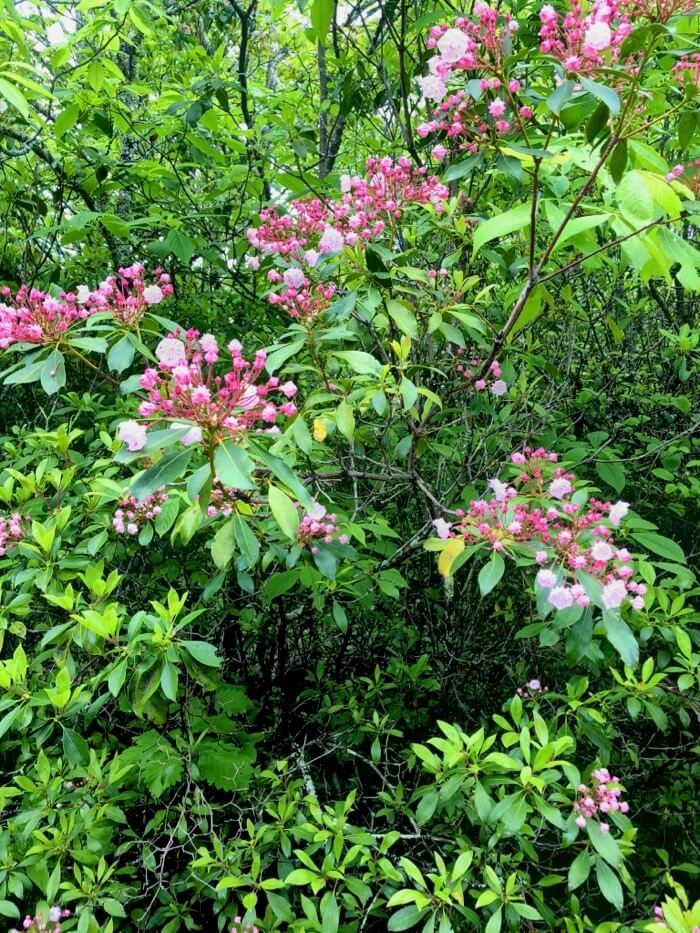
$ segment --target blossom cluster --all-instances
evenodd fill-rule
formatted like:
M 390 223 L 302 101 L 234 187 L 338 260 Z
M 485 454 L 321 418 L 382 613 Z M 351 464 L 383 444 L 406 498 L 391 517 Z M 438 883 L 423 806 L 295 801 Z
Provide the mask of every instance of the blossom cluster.
M 77 302 L 91 314 L 108 313 L 126 327 L 131 326 L 139 321 L 148 307 L 159 304 L 174 292 L 169 275 L 159 268 L 154 269 L 152 282 L 147 283 L 144 277 L 145 269 L 142 264 L 138 263 L 118 269 L 118 274 L 109 276 L 92 292 L 87 286 L 79 286 L 76 296 Z
M 14 513 L 7 518 L 0 515 L 0 556 L 3 556 L 18 543 L 22 540 L 24 533 L 22 525 L 22 516 L 18 513 Z
M 372 157 L 367 161 L 366 176 L 342 176 L 341 181 L 341 197 L 336 201 L 308 198 L 292 201 L 285 214 L 277 207 L 264 208 L 259 214 L 259 225 L 246 231 L 251 246 L 265 254 L 278 256 L 289 265 L 284 271 L 270 270 L 268 280 L 274 285 L 281 285 L 281 290 L 270 292 L 269 301 L 295 318 L 311 321 L 328 308 L 336 292 L 336 283 L 322 281 L 314 270 L 322 257 L 337 254 L 346 247 L 363 246 L 386 233 L 402 215 L 408 204 L 432 204 L 438 211 L 443 210 L 450 191 L 434 176 L 429 176 L 425 168 L 416 168 L 409 160 Z M 249 268 L 259 269 L 259 256 L 249 255 L 245 262 Z
M 207 516 L 213 518 L 219 515 L 226 517 L 230 516 L 236 511 L 237 503 L 242 499 L 247 499 L 245 493 L 232 487 L 228 487 L 223 485 L 217 477 L 213 480 L 207 511 Z
M 62 909 L 58 906 L 54 906 L 49 909 L 46 919 L 40 914 L 33 917 L 29 915 L 25 916 L 22 925 L 22 931 L 27 931 L 27 933 L 61 933 L 61 920 L 66 919 L 71 916 L 71 911 L 67 909 Z M 21 933 L 15 929 L 8 932 L 10 933 Z
M 75 292 L 61 292 L 58 297 L 23 284 L 14 295 L 8 287 L 0 288 L 0 348 L 4 349 L 19 343 L 52 346 L 59 345 L 70 327 L 96 314 L 109 314 L 125 326 L 129 326 L 140 319 L 148 306 L 159 303 L 174 291 L 169 276 L 160 269 L 154 271 L 154 279 L 149 285 L 145 282 L 143 265 L 137 264 L 130 267 L 120 268 L 117 276 L 109 276 L 92 292 L 87 285 L 80 285 Z
M 438 51 L 429 61 L 429 74 L 418 79 L 424 98 L 438 103 L 431 120 L 418 126 L 417 133 L 422 138 L 440 131 L 454 147 L 476 153 L 481 144 L 525 125 L 533 116 L 531 108 L 518 97 L 524 89 L 518 77 L 503 79 L 503 61 L 512 51 L 512 37 L 520 25 L 507 13 L 503 14 L 483 3 L 477 2 L 474 8 L 474 20 L 460 16 L 452 27 L 442 24 L 431 28 L 426 45 Z M 471 95 L 461 88 L 448 95 L 448 81 L 456 74 L 460 76 L 467 72 L 481 72 L 482 76 Z M 432 151 L 433 157 L 441 161 L 449 150 L 440 142 Z
M 117 534 L 136 535 L 143 526 L 154 519 L 161 513 L 162 505 L 169 498 L 164 486 L 156 492 L 140 501 L 130 495 L 126 495 L 120 500 L 119 507 L 115 512 L 112 523 Z
M 304 515 L 299 524 L 297 539 L 301 548 L 309 547 L 312 554 L 318 553 L 318 547 L 315 542 L 331 543 L 338 531 L 337 515 L 333 513 L 327 514 L 326 510 L 321 504 L 317 504 Z M 341 534 L 337 540 L 342 544 L 348 544 L 348 535 Z
M 144 418 L 169 421 L 171 428 L 186 430 L 181 443 L 188 445 L 205 442 L 210 446 L 227 437 L 237 438 L 254 429 L 261 429 L 271 433 L 280 433 L 275 423 L 279 416 L 290 417 L 298 411 L 291 400 L 297 393 L 297 386 L 291 381 L 282 384 L 276 376 L 258 382 L 267 359 L 265 350 L 257 350 L 253 361 L 245 360 L 239 340 L 232 340 L 227 347 L 231 368 L 222 377 L 213 373 L 221 352 L 215 336 L 189 329 L 185 334 L 173 334 L 161 340 L 156 349 L 158 368 L 149 367 L 140 378 L 140 386 L 148 392 L 148 398 L 139 406 L 139 415 Z M 118 435 L 131 451 L 139 451 L 147 442 L 147 425 L 131 419 L 120 425 Z
M 259 933 L 258 927 L 249 923 L 243 923 L 241 916 L 236 916 L 234 919 L 234 926 L 229 933 Z
M 14 296 L 8 287 L 0 288 L 0 348 L 6 349 L 15 344 L 22 343 L 49 346 L 54 346 L 60 343 L 69 327 L 75 323 L 89 317 L 91 312 L 78 301 L 76 295 L 69 293 L 63 293 L 58 298 L 40 290 L 22 285 Z
M 575 821 L 580 828 L 585 827 L 588 821 L 611 812 L 627 813 L 629 809 L 628 803 L 621 800 L 622 788 L 618 777 L 612 776 L 607 768 L 599 768 L 592 773 L 593 782 L 590 788 L 585 784 L 580 784 L 578 788 L 578 797 L 572 806 L 577 815 Z M 602 833 L 609 833 L 609 824 L 604 821 L 599 821 L 599 827 Z
M 540 35 L 540 50 L 555 57 L 568 73 L 588 73 L 618 60 L 622 43 L 634 27 L 618 0 L 596 0 L 584 16 L 580 0 L 570 0 L 569 9 L 563 17 L 550 5 L 543 6 L 538 13 L 541 22 Z
M 603 502 L 591 497 L 586 506 L 572 498 L 576 492 L 575 477 L 557 464 L 558 456 L 541 448 L 534 450 L 529 448 L 511 455 L 511 463 L 519 472 L 512 482 L 503 482 L 496 478 L 489 482 L 494 498 L 471 500 L 468 511 L 456 510 L 457 520 L 454 524 L 439 518 L 433 523 L 440 538 L 462 536 L 469 544 L 485 542 L 496 552 L 524 552 L 533 556 L 540 569 L 535 578 L 536 585 L 547 594 L 547 604 L 562 611 L 574 605 L 585 608 L 594 600 L 609 610 L 618 609 L 627 601 L 636 610 L 643 609 L 646 586 L 633 580 L 632 556 L 629 550 L 616 546 L 610 526 L 618 527 L 630 508 L 626 502 Z
M 700 157 L 687 163 L 680 163 L 676 165 L 666 174 L 665 179 L 669 182 L 676 181 L 680 181 L 692 190 L 698 196 L 700 196 Z
M 516 694 L 523 699 L 533 699 L 549 690 L 548 686 L 542 686 L 540 679 L 532 679 L 522 686 L 516 689 Z
M 482 391 L 488 388 L 491 393 L 497 397 L 505 395 L 508 389 L 507 383 L 501 378 L 502 374 L 499 361 L 495 360 L 491 363 L 485 377 L 475 379 L 479 369 L 479 359 L 472 356 L 468 361 L 462 362 L 464 351 L 460 346 L 456 351 L 458 361 L 455 366 L 456 371 L 467 380 L 474 380 L 474 390 Z

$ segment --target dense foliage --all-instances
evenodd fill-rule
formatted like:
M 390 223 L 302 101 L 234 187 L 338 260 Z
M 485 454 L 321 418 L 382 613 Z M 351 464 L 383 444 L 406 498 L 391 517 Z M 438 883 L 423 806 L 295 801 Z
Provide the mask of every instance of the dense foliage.
M 207 931 L 560 930 L 567 932 L 700 931 L 700 630 L 697 625 L 700 477 L 699 19 L 693 0 L 607 0 L 455 5 L 447 0 L 298 0 L 0 0 L 0 379 L 0 916 L 3 929 L 87 933 Z

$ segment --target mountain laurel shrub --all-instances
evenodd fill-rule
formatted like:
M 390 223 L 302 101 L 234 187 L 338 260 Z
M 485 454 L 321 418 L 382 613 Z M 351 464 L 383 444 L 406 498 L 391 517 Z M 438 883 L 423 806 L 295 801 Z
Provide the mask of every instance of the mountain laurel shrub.
M 83 193 L 83 215 L 67 208 L 39 234 L 54 272 L 3 258 L 0 327 L 3 372 L 0 492 L 0 913 L 5 928 L 71 933 L 204 930 L 377 931 L 699 931 L 700 643 L 697 600 L 699 290 L 698 15 L 692 0 L 594 0 L 593 4 L 430 6 L 372 15 L 404 37 L 381 69 L 356 7 L 344 25 L 333 2 L 313 0 L 306 29 L 284 22 L 280 4 L 261 4 L 275 35 L 284 29 L 304 60 L 342 64 L 339 41 L 353 33 L 358 80 L 370 81 L 360 50 L 396 92 L 375 113 L 402 132 L 385 142 L 372 128 L 372 105 L 346 88 L 356 142 L 314 178 L 275 80 L 268 84 L 271 137 L 255 130 L 253 107 L 264 107 L 246 47 L 255 10 L 233 4 L 242 51 L 234 84 L 212 77 L 223 62 L 202 31 L 234 27 L 204 3 L 201 15 L 137 2 L 82 0 L 67 21 L 49 4 L 6 4 L 0 8 L 0 41 L 8 56 L 0 87 L 9 154 Z M 92 178 L 81 169 L 87 133 L 113 119 L 134 147 L 141 106 L 168 42 L 183 74 L 209 61 L 207 108 L 152 86 L 199 155 L 172 150 L 165 162 L 136 157 L 158 210 L 129 215 L 114 167 Z M 209 230 L 196 242 L 185 231 L 182 170 L 213 217 L 234 209 L 208 181 L 208 161 L 240 168 L 243 226 L 224 262 Z M 89 229 L 105 238 L 83 255 L 74 246 Z M 148 244 L 138 236 L 149 226 L 165 233 Z M 150 136 L 174 147 L 162 122 Z M 139 78 L 128 48 L 149 64 Z

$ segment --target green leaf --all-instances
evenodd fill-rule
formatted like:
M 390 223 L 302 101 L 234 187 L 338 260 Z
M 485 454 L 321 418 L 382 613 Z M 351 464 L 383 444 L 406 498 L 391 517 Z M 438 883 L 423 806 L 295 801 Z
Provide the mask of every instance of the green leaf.
M 234 523 L 235 519 L 232 518 L 227 521 L 219 528 L 212 541 L 211 552 L 212 558 L 216 567 L 221 570 L 226 568 L 230 562 L 235 552 L 235 527 Z
M 615 839 L 608 833 L 603 833 L 600 828 L 598 823 L 593 820 L 588 820 L 586 826 L 588 836 L 597 852 L 601 855 L 604 860 L 614 867 L 619 867 L 622 863 L 622 855 Z
M 216 447 L 214 455 L 214 463 L 217 477 L 223 485 L 239 489 L 254 489 L 255 485 L 252 478 L 252 472 L 254 468 L 254 463 L 245 449 L 241 447 L 231 439 L 226 439 Z
M 577 856 L 572 863 L 569 869 L 567 882 L 569 890 L 574 890 L 586 881 L 590 873 L 593 861 L 588 851 L 584 848 Z
M 600 460 L 595 463 L 595 468 L 598 475 L 606 484 L 610 486 L 619 494 L 624 488 L 626 481 L 625 472 L 623 467 L 620 463 L 613 461 Z
M 168 234 L 164 242 L 164 246 L 179 259 L 185 264 L 189 263 L 194 253 L 195 243 L 190 237 L 177 230 L 172 229 Z
M 686 558 L 684 553 L 680 546 L 670 539 L 657 533 L 651 532 L 637 532 L 632 534 L 632 537 L 645 548 L 660 556 L 678 563 L 685 564 Z
M 370 374 L 377 375 L 382 365 L 372 355 L 363 351 L 335 351 L 333 355 L 337 358 L 343 361 L 356 373 L 361 375 Z
M 185 640 L 180 643 L 197 662 L 209 667 L 220 667 L 222 663 L 216 652 L 215 647 L 208 642 L 199 640 Z
M 18 111 L 28 120 L 32 111 L 24 95 L 12 84 L 0 76 L 0 96 L 4 97 L 7 102 Z
M 578 80 L 584 89 L 586 90 L 599 100 L 603 102 L 613 116 L 619 115 L 620 111 L 620 100 L 615 90 L 585 77 L 579 75 Z
M 313 0 L 310 12 L 310 18 L 311 26 L 319 42 L 324 43 L 332 19 L 335 6 L 335 0 Z
M 39 381 L 41 377 L 44 364 L 44 360 L 32 363 L 28 365 L 24 365 L 7 376 L 4 380 L 4 385 L 26 384 Z
M 493 551 L 489 560 L 481 569 L 478 576 L 478 580 L 480 591 L 482 596 L 488 595 L 500 581 L 503 575 L 505 568 L 505 563 L 500 553 L 496 551 Z
M 546 105 L 551 112 L 558 116 L 562 108 L 570 98 L 573 92 L 574 86 L 574 81 L 568 80 L 561 83 L 549 97 L 546 101 Z
M 76 104 L 71 104 L 64 109 L 56 118 L 53 124 L 54 133 L 57 138 L 61 138 L 75 123 L 80 113 L 80 106 Z
M 263 587 L 263 592 L 268 599 L 273 599 L 287 592 L 298 583 L 300 572 L 297 568 L 280 573 L 275 573 L 267 579 Z
M 627 666 L 634 669 L 637 665 L 639 658 L 639 646 L 634 634 L 617 610 L 612 611 L 603 609 L 603 625 L 607 639 L 611 643 Z
M 523 203 L 509 210 L 490 219 L 481 221 L 476 228 L 473 239 L 473 255 L 477 254 L 481 247 L 492 240 L 501 238 L 516 231 L 524 231 L 529 225 L 530 221 L 531 207 L 530 203 Z
M 339 432 L 351 443 L 354 434 L 355 426 L 355 420 L 352 408 L 344 399 L 339 404 L 336 410 L 336 422 Z
M 136 345 L 131 335 L 126 334 L 117 341 L 110 349 L 107 357 L 107 363 L 110 370 L 120 373 L 129 368 L 134 358 Z
M 66 383 L 65 359 L 59 350 L 52 350 L 45 361 L 41 371 L 41 381 L 42 387 L 47 394 L 50 395 L 57 393 Z
M 280 528 L 287 538 L 292 540 L 296 540 L 299 523 L 299 516 L 296 508 L 293 502 L 286 493 L 274 485 L 270 484 L 268 488 L 268 500 L 272 514 Z
M 624 902 L 623 890 L 617 875 L 605 862 L 599 860 L 596 864 L 595 872 L 599 888 L 606 900 L 615 906 L 617 910 L 622 910 Z
M 167 486 L 182 475 L 190 461 L 193 452 L 188 449 L 169 453 L 160 459 L 155 465 L 138 476 L 130 486 L 131 493 L 136 499 L 141 500 L 152 494 L 163 486 Z
M 391 933 L 394 931 L 402 931 L 410 929 L 415 926 L 427 913 L 426 908 L 420 909 L 412 904 L 403 908 L 389 918 L 387 929 Z
M 628 162 L 628 147 L 627 140 L 624 139 L 617 142 L 608 161 L 609 169 L 613 180 L 617 185 L 621 180 Z
M 260 553 L 260 544 L 255 534 L 244 517 L 236 513 L 233 518 L 235 540 L 242 555 L 245 559 L 247 568 L 253 567 L 257 561 Z
M 412 338 L 416 337 L 418 332 L 417 323 L 413 310 L 404 303 L 393 299 L 389 299 L 386 304 L 388 314 L 402 333 L 407 335 Z
M 63 747 L 66 757 L 71 764 L 76 765 L 88 765 L 90 757 L 89 748 L 84 738 L 77 732 L 71 729 L 64 728 L 63 735 Z

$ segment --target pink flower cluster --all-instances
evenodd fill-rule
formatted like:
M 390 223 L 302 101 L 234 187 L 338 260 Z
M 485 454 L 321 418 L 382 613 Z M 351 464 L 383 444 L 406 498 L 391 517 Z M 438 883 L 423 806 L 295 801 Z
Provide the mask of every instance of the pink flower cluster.
M 284 282 L 283 290 L 279 293 L 273 291 L 269 295 L 269 300 L 271 304 L 279 306 L 292 318 L 313 319 L 328 308 L 336 292 L 336 287 L 335 283 L 318 282 L 314 285 L 298 267 L 293 266 L 285 270 L 283 275 L 272 269 L 268 274 L 268 281 L 275 283 Z
M 234 917 L 234 926 L 229 933 L 259 933 L 258 927 L 252 924 L 248 923 L 243 924 L 242 918 L 239 916 Z
M 222 376 L 214 375 L 214 366 L 219 361 L 220 351 L 216 337 L 189 329 L 181 340 L 178 333 L 162 339 L 155 350 L 160 367 L 147 369 L 139 380 L 141 387 L 148 392 L 148 399 L 139 406 L 139 416 L 155 420 L 166 419 L 173 429 L 188 429 L 181 441 L 186 445 L 206 442 L 209 447 L 225 437 L 238 437 L 262 425 L 269 434 L 280 432 L 275 423 L 279 415 L 289 417 L 298 412 L 291 399 L 298 393 L 294 382 L 281 383 L 277 376 L 257 383 L 266 362 L 266 351 L 258 350 L 252 362 L 244 358 L 240 342 L 234 339 L 227 345 L 231 369 Z M 147 442 L 146 425 L 128 420 L 120 425 L 119 436 L 133 452 L 142 449 Z M 272 394 L 285 398 L 281 402 L 272 400 Z
M 629 505 L 625 502 L 609 503 L 590 498 L 586 508 L 571 499 L 575 492 L 575 477 L 560 467 L 553 467 L 559 457 L 541 448 L 511 454 L 511 462 L 519 472 L 510 484 L 493 478 L 489 484 L 495 496 L 489 500 L 471 500 L 469 511 L 455 510 L 459 520 L 452 524 L 440 518 L 434 522 L 438 537 L 447 538 L 461 535 L 469 543 L 487 542 L 494 551 L 527 550 L 541 568 L 535 578 L 536 586 L 548 592 L 547 602 L 558 611 L 574 606 L 586 607 L 594 600 L 607 610 L 619 609 L 627 600 L 635 610 L 643 609 L 646 586 L 633 580 L 632 556 L 627 549 L 616 547 L 609 524 L 616 528 L 628 512 Z
M 432 27 L 425 45 L 438 51 L 429 63 L 429 74 L 418 79 L 424 98 L 438 102 L 432 119 L 416 128 L 421 139 L 435 132 L 444 133 L 452 147 L 476 153 L 480 145 L 512 131 L 532 118 L 532 109 L 517 98 L 523 87 L 518 77 L 503 79 L 504 61 L 512 52 L 512 38 L 518 27 L 517 21 L 478 1 L 474 8 L 474 20 L 463 17 L 457 19 L 452 27 L 445 24 Z M 461 76 L 466 72 L 483 72 L 479 84 L 480 95 L 470 96 L 461 88 L 447 97 L 449 79 L 457 73 Z M 433 157 L 441 161 L 449 150 L 440 143 L 431 150 Z
M 22 540 L 24 533 L 22 526 L 22 516 L 18 513 L 14 513 L 7 518 L 0 515 L 0 556 L 4 556 L 9 550 L 16 546 L 18 542 Z
M 91 312 L 77 301 L 76 296 L 71 293 L 62 293 L 59 299 L 37 289 L 22 285 L 14 296 L 9 288 L 3 287 L 0 291 L 0 348 L 5 349 L 14 344 L 21 343 L 49 346 L 54 346 L 60 343 L 65 333 L 71 325 L 88 317 Z
M 164 486 L 160 490 L 142 500 L 138 500 L 131 495 L 127 495 L 120 500 L 119 507 L 115 512 L 112 524 L 117 534 L 127 534 L 131 536 L 136 535 L 143 526 L 154 519 L 161 513 L 162 505 L 169 498 Z
M 26 915 L 22 923 L 22 930 L 31 933 L 61 933 L 61 920 L 66 919 L 71 916 L 71 911 L 67 909 L 62 909 L 57 906 L 49 908 L 47 919 L 40 914 L 33 917 Z M 8 931 L 10 933 L 20 933 L 17 929 Z
M 546 692 L 550 689 L 546 686 L 543 687 L 539 679 L 532 679 L 526 683 L 523 687 L 518 687 L 515 694 L 524 699 L 533 699 Z
M 155 269 L 153 282 L 145 284 L 143 264 L 118 269 L 118 276 L 109 276 L 93 291 L 83 284 L 74 292 L 63 292 L 56 298 L 45 292 L 23 285 L 14 296 L 8 286 L 0 290 L 0 348 L 6 349 L 17 342 L 48 346 L 58 346 L 66 332 L 72 325 L 100 313 L 109 314 L 124 325 L 129 326 L 140 319 L 148 306 L 159 303 L 174 291 L 169 276 L 160 269 Z
M 474 380 L 474 387 L 478 392 L 488 388 L 492 394 L 498 397 L 505 395 L 508 389 L 507 383 L 501 378 L 502 374 L 500 364 L 496 359 L 492 362 L 485 378 L 474 379 L 479 367 L 479 360 L 475 357 L 470 358 L 467 364 L 460 361 L 465 351 L 459 346 L 455 352 L 459 360 L 454 368 L 465 380 Z
M 424 138 L 433 133 L 444 133 L 449 144 L 455 149 L 476 153 L 481 146 L 522 126 L 533 117 L 533 112 L 529 106 L 518 102 L 513 95 L 522 88 L 517 78 L 508 82 L 508 92 L 495 93 L 502 87 L 500 78 L 483 79 L 480 83 L 482 91 L 488 92 L 482 103 L 470 97 L 461 89 L 450 95 L 435 108 L 432 120 L 420 124 L 416 131 L 419 137 Z M 448 149 L 441 143 L 432 148 L 432 156 L 440 162 L 448 153 Z
M 336 283 L 324 282 L 313 272 L 321 257 L 338 253 L 346 247 L 362 246 L 384 234 L 388 226 L 400 218 L 408 204 L 432 204 L 441 211 L 450 192 L 435 176 L 428 176 L 425 168 L 416 168 L 408 159 L 372 158 L 368 159 L 366 177 L 344 176 L 341 180 L 341 198 L 335 202 L 309 198 L 292 201 L 287 213 L 282 214 L 276 206 L 260 211 L 260 225 L 247 231 L 250 244 L 264 253 L 281 257 L 290 264 L 282 273 L 273 268 L 267 278 L 273 285 L 282 284 L 282 290 L 270 292 L 269 300 L 295 318 L 311 321 L 328 308 L 336 292 Z M 245 263 L 252 269 L 259 268 L 258 257 L 248 256 Z
M 243 492 L 232 487 L 227 487 L 222 484 L 218 478 L 215 478 L 212 485 L 209 504 L 207 507 L 207 516 L 213 518 L 220 514 L 225 517 L 232 515 L 236 510 L 237 503 L 242 499 L 246 498 Z
M 337 518 L 336 514 L 327 514 L 325 508 L 317 503 L 314 508 L 303 516 L 299 524 L 297 539 L 301 548 L 309 547 L 312 554 L 318 553 L 318 547 L 314 542 L 332 543 L 338 531 Z M 337 540 L 342 544 L 347 544 L 349 540 L 347 534 L 341 534 Z
M 666 181 L 671 182 L 676 180 L 680 181 L 688 187 L 698 196 L 700 196 L 700 157 L 685 164 L 682 163 L 675 165 L 665 177 Z
M 618 0 L 596 0 L 584 16 L 580 0 L 570 0 L 568 12 L 562 18 L 552 5 L 544 5 L 539 12 L 540 24 L 540 50 L 555 57 L 568 73 L 584 73 L 594 71 L 618 59 L 621 44 L 633 29 L 632 23 Z
M 680 82 L 695 88 L 700 88 L 700 53 L 694 53 L 690 55 L 683 56 L 678 63 L 674 66 L 673 70 Z
M 620 800 L 623 789 L 620 785 L 619 778 L 611 775 L 607 768 L 599 768 L 592 773 L 593 782 L 590 788 L 584 784 L 580 784 L 578 788 L 578 797 L 573 806 L 574 811 L 578 814 L 575 821 L 580 828 L 584 828 L 587 822 L 597 816 L 604 815 L 610 812 L 628 813 L 629 804 Z M 602 833 L 609 833 L 609 824 L 605 822 L 599 822 L 599 827 Z
M 139 322 L 147 308 L 160 303 L 174 292 L 169 275 L 159 268 L 154 269 L 154 279 L 147 284 L 144 278 L 144 265 L 136 263 L 131 266 L 118 268 L 118 276 L 109 276 L 92 292 L 85 286 L 80 286 L 77 291 L 76 301 L 91 314 L 108 313 L 127 327 Z

